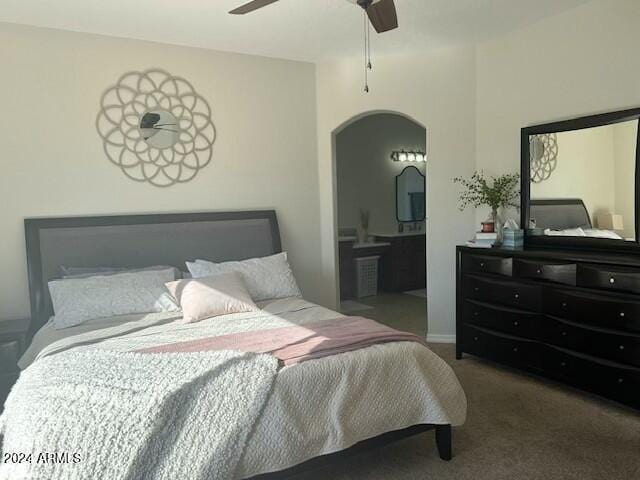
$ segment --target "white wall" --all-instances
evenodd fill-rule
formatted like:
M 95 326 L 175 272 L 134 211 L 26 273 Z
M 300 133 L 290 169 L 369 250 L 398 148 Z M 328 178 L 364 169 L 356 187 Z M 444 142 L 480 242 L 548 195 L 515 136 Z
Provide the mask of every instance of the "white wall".
M 613 144 L 615 164 L 615 208 L 614 213 L 622 215 L 624 224 L 624 230 L 619 234 L 626 238 L 635 238 L 635 191 L 636 185 L 635 178 L 635 165 L 638 130 L 638 121 L 617 124 L 613 126 Z
M 23 217 L 146 212 L 165 212 L 261 208 L 276 208 L 279 217 L 283 240 L 306 297 L 316 301 L 323 281 L 318 273 L 321 269 L 316 136 L 315 67 L 311 64 L 224 53 L 106 37 L 0 24 L 0 103 L 3 113 L 0 117 L 1 172 L 0 177 L 0 223 L 2 227 L 0 320 L 29 314 L 23 224 Z M 94 125 L 102 93 L 126 71 L 159 67 L 188 79 L 210 104 L 218 133 L 213 162 L 188 183 L 163 189 L 131 181 L 107 160 Z
M 376 114 L 364 118 L 351 124 L 336 135 L 336 163 L 338 206 L 338 224 L 340 228 L 349 227 L 356 228 L 360 226 L 360 209 L 368 209 L 370 213 L 369 233 L 397 232 L 396 199 L 396 177 L 409 165 L 405 162 L 394 162 L 389 158 L 393 150 L 426 151 L 426 132 L 423 127 L 402 116 L 389 114 Z M 424 163 L 414 164 L 424 176 L 426 167 Z
M 520 171 L 520 129 L 525 126 L 584 115 L 640 106 L 640 90 L 638 83 L 640 72 L 640 58 L 637 54 L 637 46 L 640 42 L 640 3 L 636 0 L 598 0 L 480 45 L 477 49 L 477 122 L 477 167 L 490 174 Z M 478 211 L 477 220 L 483 219 L 486 213 Z
M 427 231 L 429 335 L 436 339 L 450 339 L 455 331 L 455 246 L 471 237 L 473 230 L 473 211 L 459 212 L 457 208 L 457 193 L 452 184 L 452 178 L 459 175 L 470 175 L 474 169 L 475 121 L 475 54 L 472 48 L 438 50 L 420 55 L 402 55 L 376 58 L 374 69 L 370 79 L 371 93 L 364 95 L 361 62 L 354 60 L 318 64 L 317 72 L 318 138 L 322 252 L 322 271 L 318 273 L 324 285 L 323 298 L 326 303 L 335 304 L 337 298 L 335 240 L 337 217 L 334 206 L 335 192 L 335 162 L 332 151 L 332 133 L 349 120 L 366 112 L 381 111 L 401 112 L 426 127 L 428 137 L 427 152 L 429 160 L 427 167 Z

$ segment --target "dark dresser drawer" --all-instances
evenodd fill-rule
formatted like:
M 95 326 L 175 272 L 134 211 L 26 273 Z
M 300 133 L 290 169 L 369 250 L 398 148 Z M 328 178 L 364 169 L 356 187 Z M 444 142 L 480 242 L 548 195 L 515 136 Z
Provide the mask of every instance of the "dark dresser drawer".
M 465 322 L 501 332 L 508 333 L 529 338 L 538 338 L 540 335 L 539 326 L 542 316 L 536 313 L 495 305 L 486 304 L 472 300 L 467 300 L 463 305 Z
M 542 289 L 538 286 L 519 284 L 514 282 L 498 280 L 474 275 L 465 275 L 463 281 L 463 291 L 466 298 L 476 299 L 483 301 L 494 302 L 534 311 L 541 311 L 541 297 Z
M 577 279 L 577 284 L 584 287 L 640 293 L 640 269 L 612 266 L 606 266 L 582 264 L 578 266 Z
M 640 407 L 640 369 L 612 362 L 602 361 L 591 357 L 566 350 L 546 346 L 547 350 L 543 356 L 543 362 L 545 373 L 552 377 L 570 384 L 619 401 L 635 407 Z
M 462 261 L 464 271 L 473 272 L 478 272 L 491 273 L 508 276 L 512 276 L 512 258 L 508 257 L 500 257 L 477 255 L 464 255 Z
M 517 277 L 529 278 L 564 284 L 576 285 L 576 264 L 572 263 L 547 261 L 543 260 L 533 260 L 515 259 L 513 265 L 513 275 Z
M 543 340 L 548 343 L 609 360 L 616 361 L 640 367 L 640 335 L 623 334 L 596 327 L 592 327 L 552 317 L 548 317 L 542 324 Z
M 540 356 L 540 344 L 481 328 L 468 325 L 463 326 L 463 336 L 464 350 L 474 355 L 487 358 L 510 365 L 528 368 L 538 369 L 541 365 Z
M 548 289 L 543 300 L 543 311 L 548 315 L 570 320 L 579 323 L 598 325 L 606 328 L 634 332 L 640 332 L 640 303 L 620 300 L 608 296 L 552 289 Z

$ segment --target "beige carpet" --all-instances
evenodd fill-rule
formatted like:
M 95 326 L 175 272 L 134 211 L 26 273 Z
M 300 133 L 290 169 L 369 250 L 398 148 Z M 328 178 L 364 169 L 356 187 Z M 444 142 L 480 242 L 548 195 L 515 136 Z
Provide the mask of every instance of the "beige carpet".
M 295 476 L 295 480 L 417 479 L 464 480 L 538 479 L 543 480 L 567 479 L 586 480 L 640 480 L 640 413 L 557 384 L 528 376 L 467 356 L 461 361 L 455 361 L 453 345 L 433 345 L 432 349 L 453 366 L 467 394 L 469 406 L 467 424 L 454 430 L 454 460 L 445 463 L 438 458 L 432 432 L 425 433 L 391 445 L 344 459 L 322 470 Z

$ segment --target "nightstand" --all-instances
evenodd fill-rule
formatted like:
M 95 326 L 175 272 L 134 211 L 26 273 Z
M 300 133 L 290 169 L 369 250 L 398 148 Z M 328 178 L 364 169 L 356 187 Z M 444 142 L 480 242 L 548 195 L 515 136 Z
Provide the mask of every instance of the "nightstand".
M 26 347 L 26 339 L 29 326 L 29 319 L 0 321 L 0 412 L 8 394 L 19 375 L 19 370 L 17 363 Z

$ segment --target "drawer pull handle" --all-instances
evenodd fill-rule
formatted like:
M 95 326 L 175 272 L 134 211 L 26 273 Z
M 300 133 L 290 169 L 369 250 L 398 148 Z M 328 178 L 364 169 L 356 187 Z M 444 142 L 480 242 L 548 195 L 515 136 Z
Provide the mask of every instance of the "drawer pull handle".
M 625 379 L 621 378 L 616 379 L 618 380 L 618 383 L 622 383 L 625 381 L 623 380 Z
M 478 287 L 474 287 L 474 291 L 477 292 L 479 291 L 479 288 Z
M 478 337 L 476 337 L 478 336 L 474 337 L 474 341 L 478 341 Z
M 621 317 L 625 317 L 625 313 L 624 312 L 620 312 L 619 316 Z
M 484 268 L 485 264 L 484 262 L 480 262 L 480 267 L 483 268 Z
M 519 324 L 519 322 L 518 321 L 514 321 L 514 326 L 518 326 Z
M 476 311 L 474 311 L 474 316 L 478 316 L 480 314 Z
M 559 364 L 563 367 L 566 367 L 566 362 L 561 362 L 561 364 Z
M 537 274 L 541 274 L 542 273 L 542 269 L 540 268 L 539 267 L 536 271 Z
M 562 307 L 565 308 L 567 307 L 567 303 L 566 302 L 562 302 Z
M 620 345 L 619 348 L 620 350 L 624 350 L 625 348 L 625 346 L 624 345 Z
M 518 348 L 516 346 L 515 348 L 514 346 L 513 351 L 517 353 L 518 352 Z
M 615 278 L 613 277 L 612 277 L 609 279 L 609 283 L 612 284 L 616 283 L 615 282 Z
M 517 292 L 514 296 L 515 299 L 519 299 L 519 295 Z
M 564 331 L 560 334 L 563 336 L 567 336 L 567 332 Z

